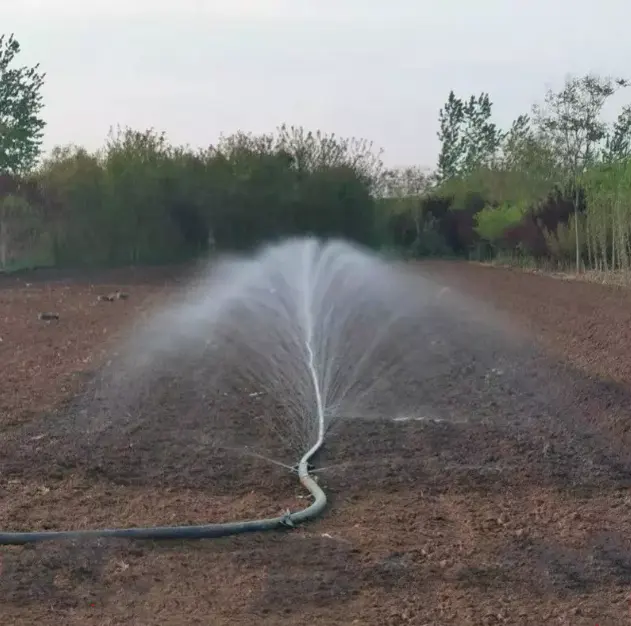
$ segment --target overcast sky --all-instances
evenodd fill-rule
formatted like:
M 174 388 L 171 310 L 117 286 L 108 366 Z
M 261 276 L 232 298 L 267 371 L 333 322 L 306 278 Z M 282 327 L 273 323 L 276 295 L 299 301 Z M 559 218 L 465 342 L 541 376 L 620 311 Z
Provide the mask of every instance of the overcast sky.
M 72 142 L 95 148 L 102 144 L 110 126 L 118 124 L 165 130 L 173 142 L 206 145 L 235 130 L 270 131 L 283 122 L 370 139 L 386 150 L 386 161 L 392 165 L 415 164 L 434 166 L 437 152 L 437 114 L 451 88 L 461 97 L 487 90 L 494 101 L 497 122 L 507 124 L 545 94 L 546 87 L 559 87 L 568 73 L 631 74 L 631 2 L 621 0 L 355 0 L 0 0 L 1 32 L 14 32 L 22 46 L 22 63 L 40 62 L 48 77 L 45 90 L 46 146 Z M 614 104 L 631 101 L 631 89 Z

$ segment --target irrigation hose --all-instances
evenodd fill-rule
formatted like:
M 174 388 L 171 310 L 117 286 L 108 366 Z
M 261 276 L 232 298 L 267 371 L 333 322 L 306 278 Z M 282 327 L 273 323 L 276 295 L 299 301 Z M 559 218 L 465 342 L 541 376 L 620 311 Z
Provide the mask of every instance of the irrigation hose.
M 0 532 L 0 545 L 21 545 L 50 540 L 76 540 L 100 538 L 118 538 L 152 540 L 168 540 L 217 538 L 252 532 L 267 531 L 290 527 L 315 518 L 323 512 L 327 503 L 326 495 L 309 473 L 308 464 L 311 457 L 318 451 L 322 444 L 321 436 L 317 442 L 303 457 L 298 466 L 298 474 L 301 484 L 313 495 L 313 502 L 305 509 L 273 518 L 216 524 L 180 526 L 146 527 L 65 531 L 21 532 Z

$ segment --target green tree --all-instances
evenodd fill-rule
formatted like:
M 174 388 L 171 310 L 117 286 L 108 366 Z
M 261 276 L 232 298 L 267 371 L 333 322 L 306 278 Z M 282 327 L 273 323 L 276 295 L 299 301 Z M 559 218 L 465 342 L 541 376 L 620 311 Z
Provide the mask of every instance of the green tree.
M 457 176 L 460 172 L 465 152 L 465 141 L 463 136 L 464 112 L 464 105 L 461 99 L 457 98 L 454 92 L 450 91 L 447 101 L 439 111 L 439 120 L 440 128 L 437 134 L 441 144 L 438 160 L 437 177 L 440 182 Z
M 54 148 L 38 169 L 39 186 L 47 203 L 43 210 L 43 219 L 51 245 L 51 255 L 55 266 L 74 262 L 80 259 L 82 263 L 87 265 L 105 261 L 110 248 L 110 217 L 104 206 L 104 170 L 98 156 L 90 154 L 83 148 L 72 145 Z
M 478 97 L 472 96 L 466 102 L 456 97 L 452 90 L 444 107 L 439 110 L 440 129 L 438 135 L 441 145 L 438 161 L 437 176 L 439 183 L 458 176 L 470 175 L 476 169 L 493 165 L 505 135 L 491 120 L 492 112 L 492 104 L 488 93 L 481 93 Z
M 517 225 L 523 217 L 523 212 L 518 206 L 511 204 L 504 204 L 497 207 L 486 207 L 476 214 L 474 219 L 476 232 L 493 245 L 497 245 L 501 240 L 507 228 Z
M 28 214 L 28 207 L 23 198 L 17 195 L 8 194 L 0 196 L 0 269 L 5 270 L 13 259 L 11 258 L 12 246 L 16 242 L 18 229 L 17 225 L 21 223 Z
M 618 89 L 628 85 L 627 81 L 621 78 L 601 77 L 597 75 L 587 75 L 579 78 L 567 78 L 564 87 L 559 91 L 548 90 L 543 105 L 533 107 L 533 111 L 539 131 L 550 143 L 566 176 L 566 181 L 574 188 L 574 210 L 576 261 L 576 273 L 580 272 L 581 255 L 578 214 L 580 197 L 579 178 L 588 166 L 593 165 L 602 154 L 604 141 L 608 131 L 607 126 L 600 117 L 604 104 Z
M 492 104 L 488 93 L 482 93 L 476 98 L 472 95 L 464 107 L 465 124 L 465 145 L 464 172 L 469 173 L 480 167 L 485 167 L 493 166 L 499 149 L 504 138 L 504 133 L 491 121 L 492 111 Z
M 619 115 L 610 132 L 607 134 L 603 157 L 606 162 L 611 162 L 627 160 L 631 157 L 631 106 L 625 106 Z
M 535 204 L 549 193 L 559 181 L 559 176 L 556 158 L 552 147 L 546 137 L 536 131 L 531 119 L 528 115 L 520 115 L 513 122 L 509 130 L 504 136 L 501 149 L 502 154 L 501 159 L 497 165 L 498 173 L 505 184 L 510 190 L 508 195 L 497 199 L 500 204 L 507 201 L 514 203 L 519 203 L 523 206 Z
M 421 239 L 425 225 L 421 199 L 430 187 L 431 179 L 429 173 L 421 168 L 412 166 L 408 167 L 391 169 L 384 172 L 384 199 L 388 201 L 381 204 L 389 214 L 386 218 L 405 215 L 414 224 L 415 238 L 414 246 Z
M 274 144 L 276 151 L 281 151 L 290 157 L 294 168 L 301 174 L 314 172 L 322 168 L 351 168 L 355 176 L 363 180 L 373 193 L 377 194 L 382 191 L 384 182 L 384 172 L 382 158 L 383 150 L 376 150 L 374 144 L 369 140 L 353 137 L 347 138 L 319 131 L 313 132 L 300 127 L 282 125 L 277 130 Z
M 241 132 L 220 139 L 212 159 L 213 169 L 221 183 L 217 198 L 221 197 L 211 219 L 214 239 L 220 248 L 251 248 L 265 241 L 285 236 L 308 233 L 321 236 L 343 236 L 372 246 L 377 243 L 374 197 L 379 191 L 384 181 L 380 152 L 373 151 L 371 142 L 353 138 L 349 139 L 296 127 L 281 126 L 275 134 L 255 135 Z
M 20 174 L 30 170 L 36 163 L 41 151 L 41 145 L 45 123 L 40 116 L 43 105 L 43 99 L 41 93 L 45 75 L 39 72 L 39 64 L 33 67 L 13 66 L 20 51 L 20 45 L 13 35 L 7 37 L 3 35 L 0 38 L 0 173 Z
M 510 129 L 504 136 L 504 141 L 502 147 L 502 164 L 506 167 L 510 169 L 521 166 L 524 159 L 530 152 L 530 148 L 534 138 L 531 121 L 529 115 L 519 115 L 512 123 Z

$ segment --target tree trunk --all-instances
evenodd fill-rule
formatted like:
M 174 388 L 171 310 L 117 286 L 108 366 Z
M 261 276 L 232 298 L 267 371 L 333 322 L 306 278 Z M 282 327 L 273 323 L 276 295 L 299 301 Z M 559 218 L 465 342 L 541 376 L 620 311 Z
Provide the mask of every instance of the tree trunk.
M 0 270 L 5 270 L 7 266 L 8 260 L 8 227 L 4 218 L 0 214 Z
M 588 261 L 588 269 L 595 269 L 595 252 L 593 246 L 593 237 L 590 230 L 589 226 L 589 222 L 586 217 L 586 230 L 585 235 L 587 251 Z
M 414 212 L 414 219 L 416 235 L 416 241 L 419 242 L 421 238 L 422 230 L 421 221 L 421 217 L 419 209 L 417 208 Z
M 581 258 L 580 251 L 579 224 L 578 202 L 580 197 L 577 185 L 575 184 L 574 210 L 575 226 L 575 235 L 576 257 L 576 273 L 579 274 L 580 272 L 580 262 Z

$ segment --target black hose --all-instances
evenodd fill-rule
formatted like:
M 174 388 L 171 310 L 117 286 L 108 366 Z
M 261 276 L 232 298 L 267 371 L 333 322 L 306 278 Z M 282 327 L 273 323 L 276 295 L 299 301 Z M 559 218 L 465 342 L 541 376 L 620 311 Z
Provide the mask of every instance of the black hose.
M 308 471 L 308 460 L 320 446 L 315 446 L 301 461 L 298 468 L 299 478 L 304 487 L 309 490 L 314 499 L 310 506 L 302 510 L 274 518 L 217 524 L 182 526 L 147 527 L 64 531 L 18 532 L 0 532 L 0 545 L 21 545 L 50 540 L 77 540 L 99 538 L 118 538 L 156 540 L 196 539 L 217 538 L 246 533 L 272 530 L 291 527 L 314 518 L 322 513 L 327 503 L 326 495 Z

